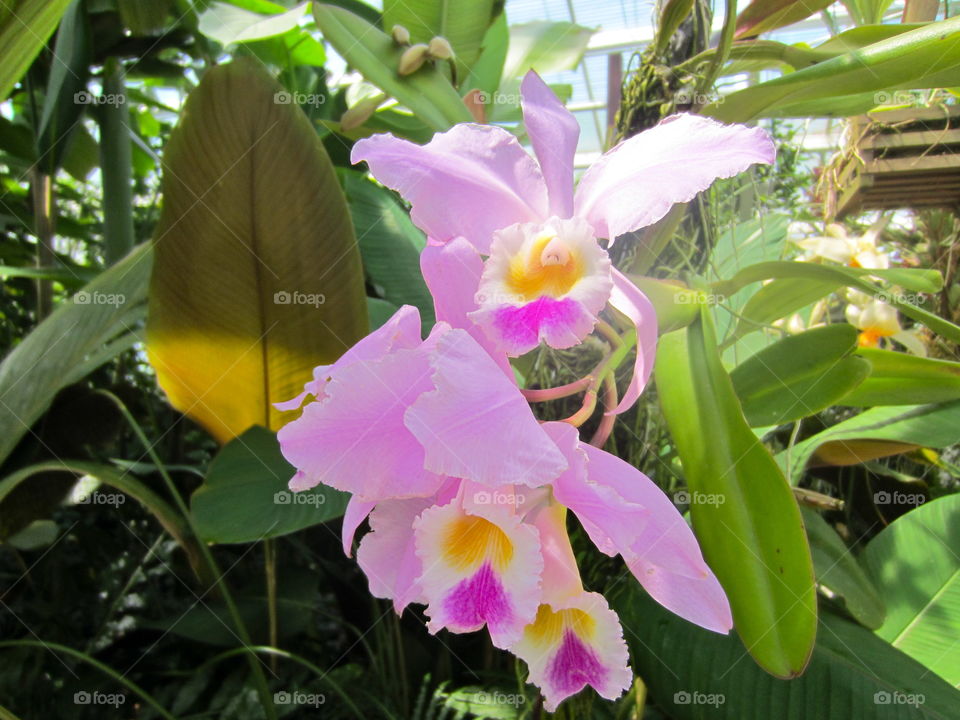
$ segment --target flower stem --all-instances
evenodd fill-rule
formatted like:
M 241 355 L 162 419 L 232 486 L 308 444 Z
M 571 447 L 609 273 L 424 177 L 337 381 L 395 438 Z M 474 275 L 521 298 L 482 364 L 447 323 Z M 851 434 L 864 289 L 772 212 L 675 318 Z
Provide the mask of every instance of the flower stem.
M 588 388 L 594 379 L 592 375 L 588 375 L 578 380 L 558 387 L 543 389 L 520 389 L 523 396 L 530 402 L 542 402 L 567 397 L 578 393 Z
M 630 351 L 636 345 L 637 339 L 636 330 L 631 330 L 623 336 L 616 336 L 621 339 L 619 346 L 614 348 L 611 353 L 604 358 L 592 374 L 593 380 L 589 385 L 585 394 L 583 404 L 578 411 L 562 421 L 578 427 L 589 419 L 596 407 L 598 391 L 608 375 L 612 376 Z
M 616 417 L 612 412 L 616 407 L 618 403 L 618 396 L 614 374 L 611 370 L 605 377 L 603 383 L 604 393 L 603 402 L 604 408 L 607 412 L 602 416 L 600 423 L 595 433 L 591 439 L 590 444 L 601 449 L 611 435 L 615 423 Z

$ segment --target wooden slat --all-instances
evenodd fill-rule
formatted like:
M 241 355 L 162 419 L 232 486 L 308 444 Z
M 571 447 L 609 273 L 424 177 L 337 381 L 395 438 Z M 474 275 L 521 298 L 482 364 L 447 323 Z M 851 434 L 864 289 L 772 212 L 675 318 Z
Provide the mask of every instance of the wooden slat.
M 898 133 L 880 134 L 866 137 L 863 142 L 863 147 L 869 147 L 877 149 L 890 148 L 921 147 L 925 148 L 946 145 L 960 144 L 960 128 L 946 130 L 932 130 L 910 131 Z
M 953 169 L 960 175 L 960 156 L 951 154 L 949 155 L 942 155 L 888 159 L 878 159 L 868 162 L 865 171 L 869 173 L 879 174 L 892 173 L 913 173 L 928 172 L 932 170 Z

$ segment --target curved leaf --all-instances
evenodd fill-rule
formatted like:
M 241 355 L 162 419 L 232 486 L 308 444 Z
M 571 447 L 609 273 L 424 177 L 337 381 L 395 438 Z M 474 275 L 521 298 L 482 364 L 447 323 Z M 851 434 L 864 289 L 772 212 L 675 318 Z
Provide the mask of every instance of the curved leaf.
M 154 238 L 155 260 L 151 283 L 147 342 L 148 356 L 172 404 L 201 424 L 223 444 L 255 424 L 276 430 L 284 421 L 271 404 L 298 395 L 316 365 L 330 363 L 367 332 L 367 317 L 360 259 L 343 195 L 323 146 L 304 114 L 294 105 L 274 101 L 283 88 L 250 61 L 211 68 L 188 99 L 181 124 L 172 135 L 164 155 L 164 209 Z
M 0 4 L 0 58 L 4 59 L 0 67 L 0 101 L 5 100 L 15 85 L 22 77 L 54 31 L 60 19 L 72 0 L 7 0 Z
M 699 323 L 660 338 L 655 369 L 657 388 L 666 421 L 677 447 L 692 497 L 703 496 L 705 501 L 691 504 L 691 517 L 706 558 L 729 597 L 736 629 L 752 656 L 767 671 L 779 677 L 792 677 L 804 671 L 812 649 L 816 630 L 817 607 L 811 557 L 796 500 L 776 463 L 745 421 L 730 380 L 721 365 L 709 310 L 703 307 Z
M 853 406 L 908 405 L 943 402 L 960 399 L 960 363 L 921 357 L 905 353 L 869 348 L 860 348 L 857 353 L 871 364 L 871 371 L 866 380 L 842 398 L 839 404 Z
M 960 495 L 952 495 L 926 503 L 902 516 L 878 534 L 869 544 L 866 551 L 866 559 L 886 599 L 888 610 L 886 620 L 876 632 L 880 636 L 955 686 L 960 685 L 960 654 L 957 650 L 960 636 L 960 556 L 956 553 L 960 545 Z
M 735 37 L 740 38 L 755 36 L 802 20 L 822 10 L 832 4 L 833 0 L 752 0 L 737 17 L 736 24 Z

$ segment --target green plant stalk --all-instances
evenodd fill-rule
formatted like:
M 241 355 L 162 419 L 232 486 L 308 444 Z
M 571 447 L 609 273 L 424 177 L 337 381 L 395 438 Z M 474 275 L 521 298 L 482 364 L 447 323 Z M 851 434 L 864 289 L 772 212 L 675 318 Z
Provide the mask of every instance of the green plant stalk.
M 106 665 L 100 662 L 87 654 L 54 642 L 43 641 L 39 640 L 14 640 L 0 641 L 0 648 L 7 647 L 34 647 L 43 648 L 49 651 L 55 650 L 75 657 L 96 668 L 140 697 L 163 717 L 169 720 L 178 720 L 169 712 L 152 696 L 135 683 Z
M 725 16 L 720 38 L 716 52 L 712 58 L 710 66 L 698 84 L 698 93 L 705 94 L 711 89 L 718 78 L 721 70 L 728 58 L 732 47 L 736 25 L 737 9 L 737 0 L 725 0 Z
M 277 720 L 276 709 L 262 668 L 256 657 L 249 651 L 250 637 L 242 618 L 217 564 L 206 544 L 202 542 L 197 543 L 204 560 L 213 576 L 213 580 L 223 597 L 236 630 L 248 658 L 248 662 L 253 673 L 261 703 L 269 720 Z M 193 524 L 192 515 L 161 460 L 141 428 L 120 398 L 106 390 L 97 391 L 109 398 L 118 408 L 143 446 L 146 452 L 157 468 L 187 523 L 194 538 L 199 537 Z
M 107 266 L 111 265 L 126 255 L 133 247 L 135 240 L 133 219 L 132 180 L 132 146 L 128 124 L 130 116 L 125 102 L 109 102 L 102 105 L 99 116 L 100 138 L 100 161 L 103 191 L 101 204 L 103 213 L 105 250 Z M 116 58 L 109 58 L 104 66 L 103 91 L 106 97 L 125 98 L 125 78 L 122 66 Z
M 30 187 L 33 206 L 34 232 L 37 238 L 37 247 L 36 264 L 38 268 L 49 268 L 54 266 L 55 256 L 53 247 L 54 229 L 54 192 L 51 176 L 34 166 L 30 173 Z M 53 308 L 52 291 L 52 283 L 49 278 L 39 277 L 37 281 L 37 319 L 42 320 L 50 314 Z
M 277 589 L 276 542 L 271 538 L 266 538 L 264 543 L 265 580 L 267 597 L 268 613 L 269 640 L 272 647 L 278 647 Z M 276 673 L 277 667 L 277 655 L 270 655 L 269 659 L 271 671 Z

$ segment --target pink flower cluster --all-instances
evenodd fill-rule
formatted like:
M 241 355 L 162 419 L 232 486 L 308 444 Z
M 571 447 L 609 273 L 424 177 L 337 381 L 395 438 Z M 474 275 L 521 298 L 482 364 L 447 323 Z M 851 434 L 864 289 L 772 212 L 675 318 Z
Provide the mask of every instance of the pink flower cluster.
M 620 622 L 602 595 L 584 590 L 567 533 L 568 509 L 602 553 L 619 556 L 650 595 L 678 615 L 719 633 L 733 625 L 725 594 L 703 558 L 694 535 L 673 504 L 652 481 L 629 464 L 581 440 L 574 422 L 537 422 L 508 362 L 543 343 L 555 348 L 571 348 L 593 332 L 601 312 L 609 305 L 636 326 L 637 348 L 633 377 L 611 415 L 635 403 L 650 375 L 657 337 L 654 310 L 640 290 L 614 268 L 600 243 L 659 220 L 675 202 L 687 201 L 714 180 L 773 159 L 773 144 L 762 130 L 721 124 L 693 115 L 679 115 L 618 145 L 587 170 L 574 192 L 573 161 L 579 130 L 575 120 L 536 74 L 530 73 L 522 84 L 524 120 L 536 161 L 506 129 L 474 124 L 458 125 L 421 146 L 384 134 L 357 142 L 352 160 L 367 162 L 374 177 L 410 201 L 412 219 L 429 237 L 420 265 L 434 299 L 438 322 L 425 340 L 421 338 L 419 313 L 408 305 L 330 366 L 317 367 L 303 394 L 279 407 L 293 411 L 311 397 L 299 417 L 278 432 L 283 454 L 298 470 L 289 487 L 299 491 L 322 484 L 353 494 L 343 520 L 343 550 L 350 556 L 356 531 L 368 518 L 370 531 L 361 538 L 356 555 L 374 596 L 391 599 L 398 614 L 411 603 L 425 604 L 429 631 L 471 632 L 486 627 L 494 644 L 523 658 L 549 709 L 589 685 L 605 698 L 616 699 L 633 681 Z

